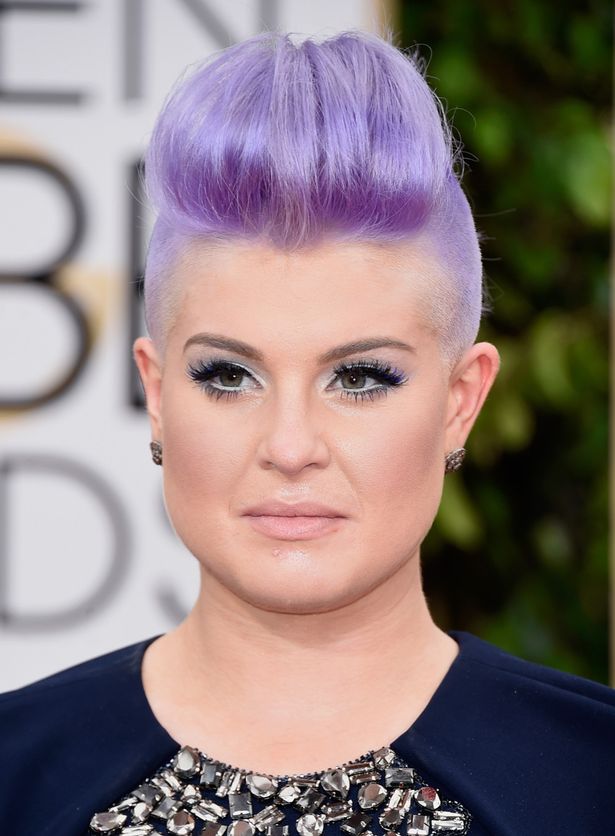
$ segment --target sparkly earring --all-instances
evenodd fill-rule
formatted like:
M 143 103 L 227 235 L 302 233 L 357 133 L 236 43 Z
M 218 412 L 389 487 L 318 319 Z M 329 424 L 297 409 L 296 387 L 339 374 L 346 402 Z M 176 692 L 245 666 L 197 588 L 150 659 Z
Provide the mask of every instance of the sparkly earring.
M 466 454 L 465 448 L 459 447 L 448 453 L 445 457 L 445 473 L 458 470 L 462 464 Z
M 155 441 L 150 442 L 150 448 L 153 462 L 157 465 L 162 465 L 162 445 L 159 441 L 155 440 Z

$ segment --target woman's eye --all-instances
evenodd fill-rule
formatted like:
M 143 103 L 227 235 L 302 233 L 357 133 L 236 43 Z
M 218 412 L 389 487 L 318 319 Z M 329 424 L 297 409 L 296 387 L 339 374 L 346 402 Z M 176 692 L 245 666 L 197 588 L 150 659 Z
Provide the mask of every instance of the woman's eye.
M 343 373 L 339 379 L 348 384 L 348 388 L 353 389 L 361 389 L 366 387 L 366 380 L 371 378 L 365 371 L 352 370 Z
M 244 378 L 252 378 L 248 371 L 240 366 L 226 361 L 210 361 L 188 366 L 187 375 L 209 395 L 218 399 L 222 397 L 236 397 L 246 389 L 240 386 Z
M 365 362 L 358 362 L 339 366 L 335 369 L 336 379 L 343 384 L 341 388 L 343 392 L 342 397 L 352 397 L 356 400 L 368 398 L 373 399 L 380 396 L 386 396 L 389 390 L 402 385 L 407 382 L 407 377 L 400 371 L 378 361 L 373 360 Z
M 333 382 L 343 384 L 332 388 L 341 392 L 341 397 L 352 397 L 356 400 L 368 398 L 372 400 L 376 397 L 387 395 L 389 390 L 404 384 L 409 380 L 403 373 L 387 364 L 374 360 L 341 365 L 335 368 Z M 187 374 L 189 378 L 199 385 L 208 395 L 217 399 L 221 397 L 233 398 L 245 393 L 250 387 L 242 386 L 245 380 L 256 382 L 253 376 L 244 368 L 228 361 L 213 360 L 188 366 Z

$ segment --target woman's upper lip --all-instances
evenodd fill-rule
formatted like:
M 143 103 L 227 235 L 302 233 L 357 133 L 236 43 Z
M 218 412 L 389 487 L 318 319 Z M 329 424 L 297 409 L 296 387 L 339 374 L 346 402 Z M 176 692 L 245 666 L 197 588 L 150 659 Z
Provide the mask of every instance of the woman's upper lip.
M 243 515 L 262 516 L 284 516 L 288 517 L 299 516 L 342 517 L 346 515 L 329 506 L 314 502 L 309 502 L 289 503 L 271 500 L 249 507 L 243 511 Z

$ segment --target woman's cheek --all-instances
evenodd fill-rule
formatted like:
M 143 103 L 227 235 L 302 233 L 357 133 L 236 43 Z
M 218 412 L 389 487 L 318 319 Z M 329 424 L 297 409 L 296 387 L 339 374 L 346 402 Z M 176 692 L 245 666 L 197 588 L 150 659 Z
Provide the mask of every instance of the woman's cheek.
M 188 506 L 196 505 L 202 511 L 204 498 L 211 502 L 214 497 L 222 495 L 225 490 L 225 481 L 231 477 L 232 461 L 237 459 L 237 447 L 240 442 L 217 417 L 214 410 L 208 410 L 203 401 L 208 397 L 203 393 L 192 392 L 188 395 L 172 393 L 167 402 L 170 406 L 163 415 L 165 493 Z
M 442 437 L 435 429 L 443 424 L 438 407 L 419 411 L 403 420 L 397 420 L 390 425 L 381 427 L 380 442 L 370 458 L 374 465 L 367 491 L 372 496 L 380 497 L 380 504 L 384 511 L 390 514 L 393 509 L 398 513 L 415 516 L 422 512 L 434 516 L 441 496 L 444 467 L 441 451 Z

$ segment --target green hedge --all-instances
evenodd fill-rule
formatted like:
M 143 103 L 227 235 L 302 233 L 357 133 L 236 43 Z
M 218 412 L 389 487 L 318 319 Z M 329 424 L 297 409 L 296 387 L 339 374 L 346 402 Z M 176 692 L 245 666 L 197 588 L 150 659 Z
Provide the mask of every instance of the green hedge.
M 611 4 L 603 2 L 562 5 L 538 0 L 463 3 L 463 2 L 400 3 L 397 25 L 400 47 L 417 46 L 429 62 L 427 74 L 465 148 L 466 170 L 464 181 L 482 235 L 486 279 L 493 309 L 483 323 L 479 338 L 495 343 L 503 357 L 500 374 L 470 437 L 464 469 L 446 477 L 442 507 L 422 550 L 424 585 L 432 612 L 441 627 L 470 630 L 521 656 L 601 681 L 608 682 L 608 504 L 609 262 L 611 207 Z

